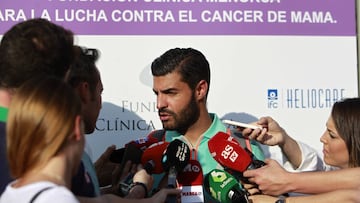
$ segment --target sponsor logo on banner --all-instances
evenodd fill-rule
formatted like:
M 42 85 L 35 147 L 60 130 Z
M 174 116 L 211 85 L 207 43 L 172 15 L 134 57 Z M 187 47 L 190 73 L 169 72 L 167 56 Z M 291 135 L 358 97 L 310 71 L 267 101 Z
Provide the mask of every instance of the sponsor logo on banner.
M 119 105 L 117 105 L 106 102 L 103 103 L 101 111 L 96 123 L 96 131 L 109 133 L 110 132 L 129 132 L 138 131 L 146 133 L 151 131 L 155 129 L 155 121 L 148 118 L 141 117 L 141 115 L 148 113 L 152 114 L 157 115 L 156 101 L 139 101 L 125 100 L 121 100 Z
M 345 96 L 345 88 L 290 88 L 286 89 L 267 89 L 267 109 L 278 109 L 280 108 L 285 109 L 318 109 L 331 108 L 334 103 L 344 98 Z

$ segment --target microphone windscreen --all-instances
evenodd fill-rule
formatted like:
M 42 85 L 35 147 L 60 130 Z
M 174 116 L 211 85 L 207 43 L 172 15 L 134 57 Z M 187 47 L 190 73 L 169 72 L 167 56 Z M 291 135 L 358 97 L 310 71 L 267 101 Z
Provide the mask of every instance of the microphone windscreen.
M 226 133 L 222 132 L 219 132 L 211 138 L 208 142 L 209 151 L 215 160 L 225 167 L 238 172 L 244 172 L 252 162 L 252 158 L 250 156 L 233 137 Z
M 153 144 L 146 149 L 145 150 L 142 155 L 141 160 L 141 162 L 144 167 L 144 168 L 153 166 L 152 167 L 150 170 L 152 174 L 159 174 L 163 172 L 162 159 L 163 154 L 169 144 L 169 142 L 160 142 Z M 151 164 L 151 166 L 148 165 Z
M 163 141 L 155 137 L 151 134 L 146 137 L 141 138 L 128 142 L 130 143 L 125 144 L 125 147 L 130 144 L 134 145 L 135 146 L 139 149 L 144 150 L 150 146 L 155 143 Z
M 177 178 L 179 186 L 202 185 L 203 181 L 203 174 L 202 169 L 200 163 L 196 160 L 189 160 L 189 162 L 184 168 L 181 172 L 178 173 Z
M 203 174 L 202 170 L 201 165 L 199 161 L 191 159 L 184 169 L 177 174 L 177 181 L 178 185 L 181 190 L 181 202 L 195 202 L 199 203 L 204 202 L 203 185 Z
M 171 167 L 175 167 L 176 171 L 178 172 L 184 169 L 184 168 L 188 163 L 190 159 L 190 150 L 186 143 L 185 143 L 178 139 L 176 139 L 171 142 L 170 143 L 166 149 L 165 153 L 163 154 L 162 161 L 163 166 L 165 171 L 168 171 Z
M 205 190 L 210 193 L 211 196 L 215 199 L 216 199 L 222 203 L 230 203 L 234 202 L 239 203 L 248 202 L 248 199 L 246 193 L 240 187 L 239 183 L 234 176 L 233 176 L 225 171 L 218 169 L 214 169 L 211 171 L 206 175 L 204 184 L 205 186 Z

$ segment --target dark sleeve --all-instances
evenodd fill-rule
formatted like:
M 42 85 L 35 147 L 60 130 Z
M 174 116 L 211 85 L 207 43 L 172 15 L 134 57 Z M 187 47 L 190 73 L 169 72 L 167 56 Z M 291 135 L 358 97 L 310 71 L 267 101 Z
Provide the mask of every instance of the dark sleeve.
M 84 162 L 81 162 L 77 173 L 73 178 L 72 181 L 71 191 L 77 196 L 90 197 L 96 197 L 93 184 L 89 175 L 85 170 L 83 163 Z
M 2 194 L 6 187 L 8 183 L 12 181 L 12 179 L 10 175 L 9 167 L 6 154 L 6 133 L 5 128 L 6 124 L 4 122 L 0 122 L 0 165 L 0 194 Z

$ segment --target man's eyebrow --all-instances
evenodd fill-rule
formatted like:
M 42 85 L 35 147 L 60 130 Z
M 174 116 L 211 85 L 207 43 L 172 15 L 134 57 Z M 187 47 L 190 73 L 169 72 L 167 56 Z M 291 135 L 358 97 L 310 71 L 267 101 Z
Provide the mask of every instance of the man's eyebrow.
M 163 93 L 169 93 L 178 91 L 178 89 L 176 88 L 170 88 L 162 90 L 157 90 L 153 89 L 153 92 L 156 93 L 160 92 Z

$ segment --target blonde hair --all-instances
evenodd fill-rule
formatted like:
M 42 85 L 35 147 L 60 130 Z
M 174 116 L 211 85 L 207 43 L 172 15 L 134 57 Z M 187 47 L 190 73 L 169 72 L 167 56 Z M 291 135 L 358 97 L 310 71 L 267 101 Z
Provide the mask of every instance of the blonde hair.
M 73 89 L 64 82 L 53 77 L 42 76 L 36 79 L 32 79 L 16 90 L 16 93 L 12 100 L 9 110 L 8 119 L 6 128 L 7 140 L 7 156 L 9 163 L 11 174 L 14 178 L 18 178 L 24 175 L 26 172 L 42 166 L 48 162 L 52 157 L 56 155 L 66 142 L 68 137 L 72 134 L 74 129 L 76 116 L 80 115 L 81 111 L 81 104 L 78 96 L 74 93 Z

